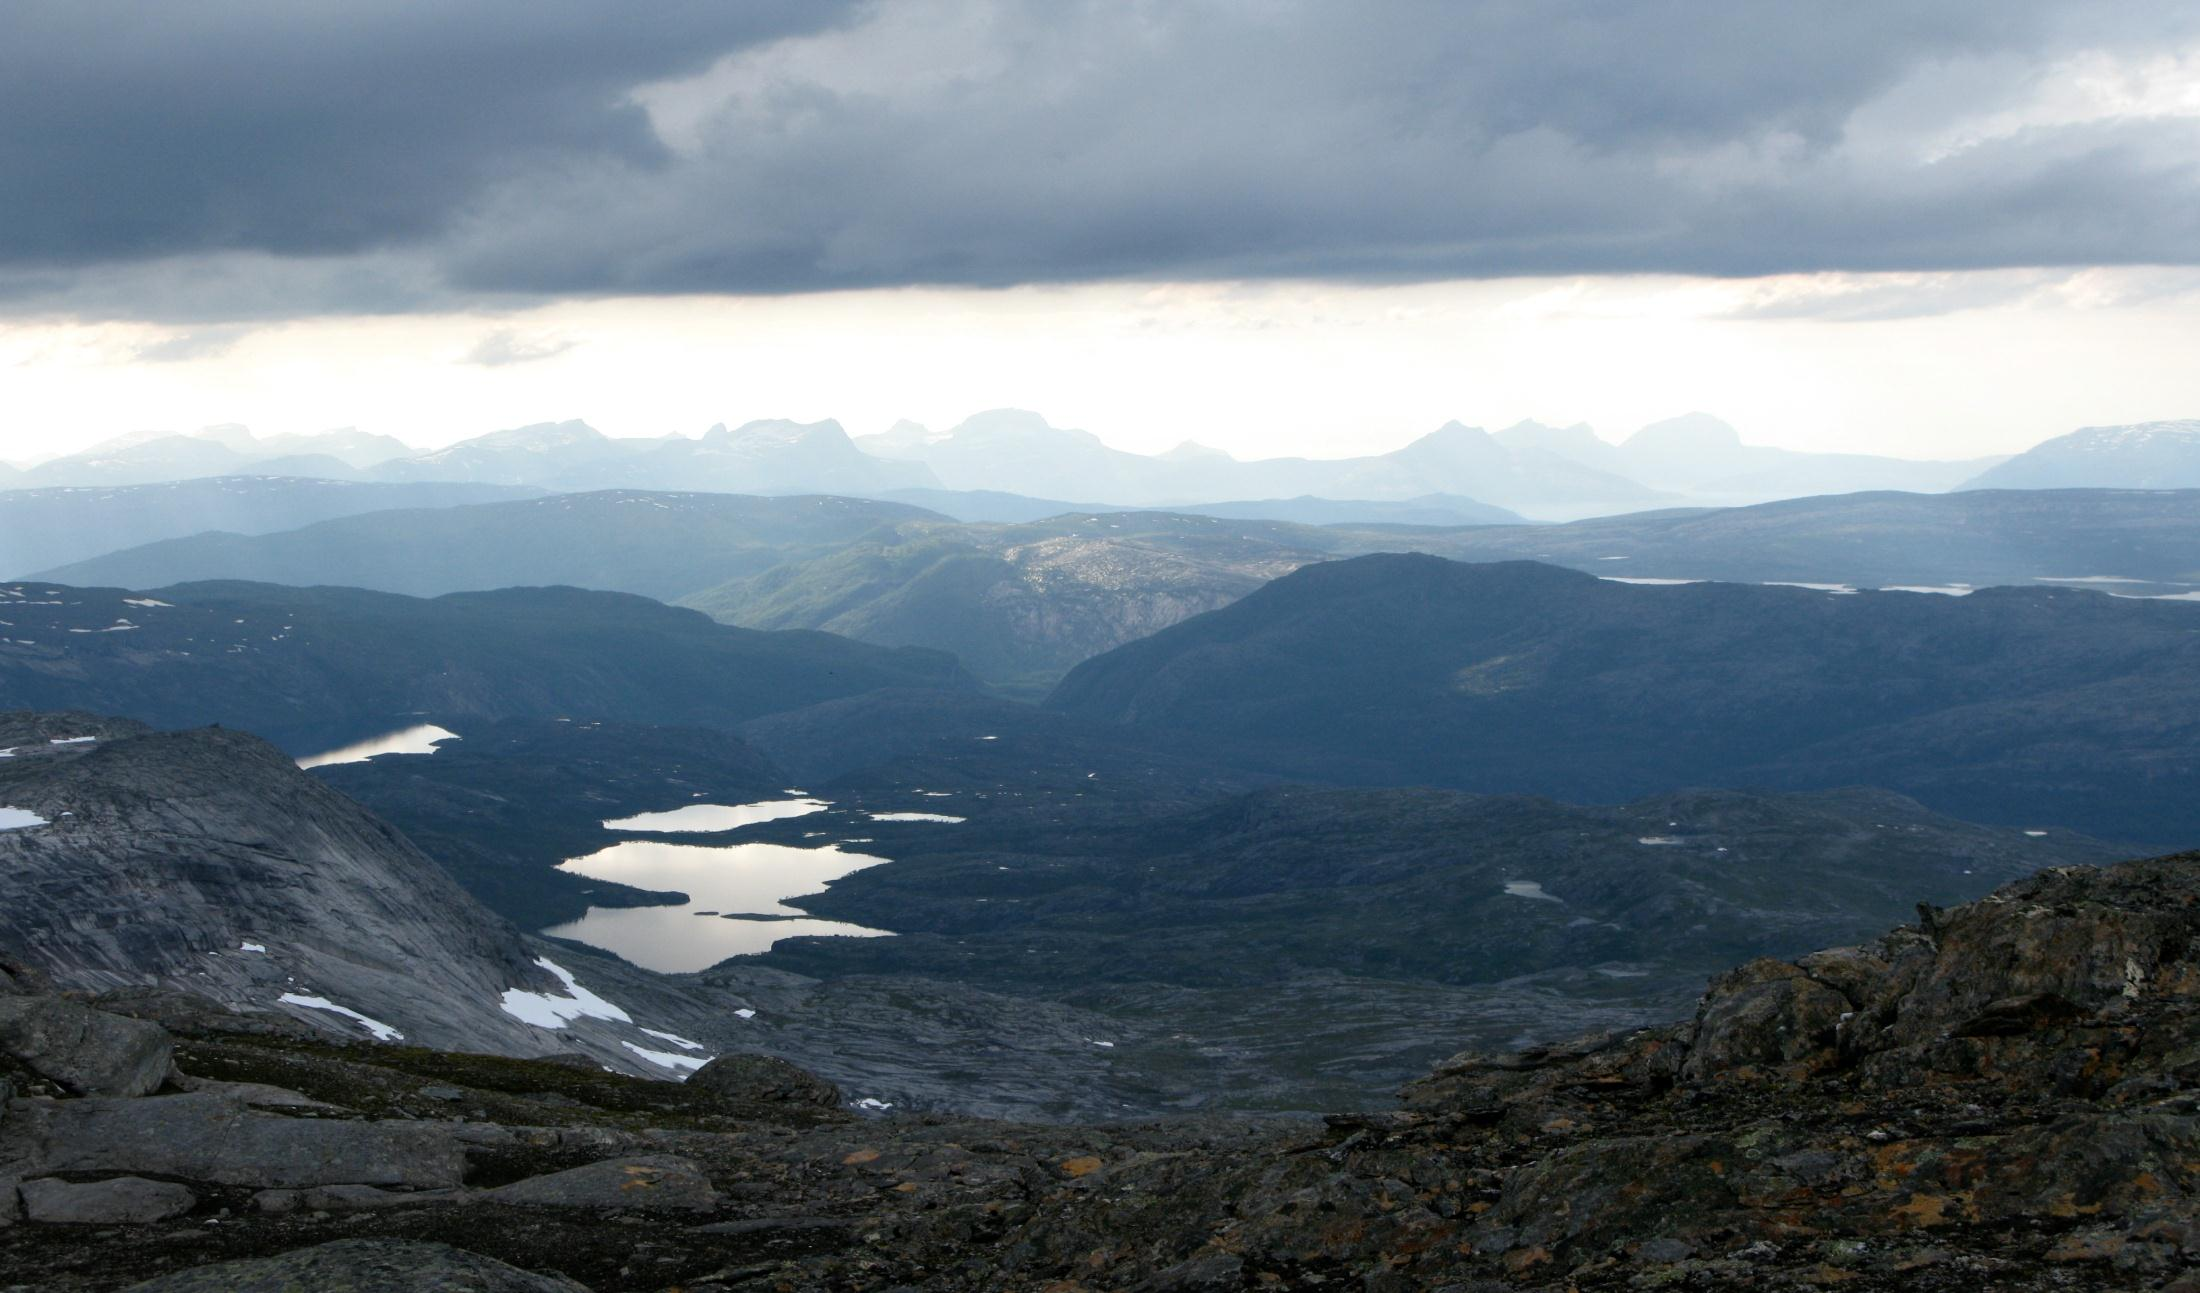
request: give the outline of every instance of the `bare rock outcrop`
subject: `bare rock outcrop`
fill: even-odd
[[[56,996],[0,996],[0,1054],[82,1095],[140,1096],[161,1088],[172,1072],[172,1045],[167,1031],[155,1023],[103,1012]]]
[[[835,1084],[782,1058],[757,1054],[728,1054],[711,1060],[687,1079],[691,1087],[743,1102],[781,1103],[836,1108],[842,1103],[842,1093]]]
[[[929,1116],[860,1119],[798,1099],[766,1101],[552,1064],[247,1034],[179,1022],[177,1057],[189,1094],[15,1098],[0,1125],[0,1174],[37,1206],[0,1232],[0,1280],[89,1293],[190,1263],[211,1208],[240,1201],[215,1229],[238,1262],[168,1276],[149,1290],[436,1287],[435,1278],[484,1289],[833,1288],[991,1290],[1548,1290],[2178,1290],[2200,1284],[2200,857],[2048,871],[1859,947],[1746,965],[1713,981],[1692,1019],[1502,1055],[1460,1055],[1408,1089],[1400,1108],[1330,1117],[1325,1128],[1217,1119],[1139,1125],[1029,1126]],[[198,1200],[189,1214],[117,1226],[96,1245],[50,1210],[52,1198],[136,1197],[127,1177],[172,1183]],[[470,1255],[416,1248],[432,1237],[459,1238]],[[310,1103],[244,1098],[281,1085]]]
[[[309,1289],[319,1293],[422,1293],[426,1290],[463,1290],[467,1293],[589,1293],[584,1286],[559,1276],[534,1273],[445,1244],[375,1240],[337,1241],[272,1257],[229,1262],[178,1273],[131,1286],[127,1293],[291,1293]]]

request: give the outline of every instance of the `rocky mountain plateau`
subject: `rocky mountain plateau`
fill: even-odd
[[[679,1086],[579,1066],[323,1039],[283,1020],[249,1019],[179,993],[59,994],[17,967],[0,984],[0,1287],[70,1293],[325,1290],[1074,1290],[1440,1289],[1489,1293],[1548,1289],[2193,1290],[2200,1276],[2200,854],[2109,866],[2052,869],[1854,947],[1744,965],[1717,977],[1685,1021],[1508,1054],[1461,1054],[1407,1088],[1396,1108],[1339,1113],[1320,1123],[1192,1120],[1114,1125],[1022,1125],[939,1116],[864,1118],[833,1108],[837,1093],[791,1066],[758,1057],[719,1061]]]

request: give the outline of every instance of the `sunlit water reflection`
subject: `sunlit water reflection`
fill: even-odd
[[[762,952],[781,939],[809,935],[884,937],[892,932],[810,917],[782,900],[819,890],[834,879],[890,861],[880,856],[842,852],[837,847],[806,848],[764,843],[713,846],[629,840],[560,864],[560,871],[645,889],[678,891],[689,895],[686,904],[635,908],[590,908],[581,919],[543,931],[549,936],[570,939],[610,951],[643,968],[669,973],[699,971],[733,956]]]
[[[419,724],[300,758],[296,764],[304,770],[327,765],[357,762],[388,754],[430,754],[443,741],[460,739],[458,734],[433,724]]]

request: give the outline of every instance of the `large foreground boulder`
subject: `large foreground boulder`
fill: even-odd
[[[524,1179],[493,1190],[484,1196],[488,1201],[522,1205],[581,1208],[597,1211],[678,1212],[708,1212],[719,1200],[703,1170],[693,1161],[673,1155],[644,1155],[610,1159],[555,1173]]]
[[[381,1240],[344,1240],[266,1258],[222,1263],[184,1271],[131,1286],[125,1293],[351,1293],[589,1293],[584,1286],[559,1276],[533,1273],[446,1244]]]
[[[742,1102],[838,1107],[843,1095],[835,1084],[781,1058],[758,1054],[728,1054],[710,1061],[690,1077],[686,1085]]]
[[[93,1098],[58,1101],[17,1101],[0,1130],[0,1176],[113,1171],[270,1189],[355,1184],[429,1189],[459,1186],[464,1171],[464,1152],[447,1127],[429,1122],[355,1121],[271,1116],[211,1092],[132,1100]]]
[[[89,1183],[75,1183],[54,1179],[27,1180],[19,1188],[24,1213],[29,1221],[58,1224],[149,1224],[185,1214],[197,1204],[196,1195],[180,1184],[127,1176]]]
[[[141,1096],[159,1089],[172,1072],[172,1042],[166,1030],[151,1022],[110,1014],[55,996],[0,995],[0,1053],[81,1095]]]

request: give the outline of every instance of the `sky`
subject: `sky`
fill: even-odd
[[[1747,0],[1369,0],[1351,5],[1278,0],[665,1],[638,12],[576,1],[237,0],[114,12],[69,0],[10,0],[0,30],[0,459],[32,461],[124,432],[238,421],[268,434],[352,425],[430,446],[525,422],[581,417],[613,435],[697,434],[715,421],[835,417],[856,434],[1009,404],[1148,452],[1191,438],[1247,456],[1381,452],[1445,422],[1587,421],[1609,437],[1691,409],[1721,414],[1757,443],[1951,458],[2012,451],[2071,428],[2200,414],[2200,7],[2184,3],[1880,2],[1798,7]]]

